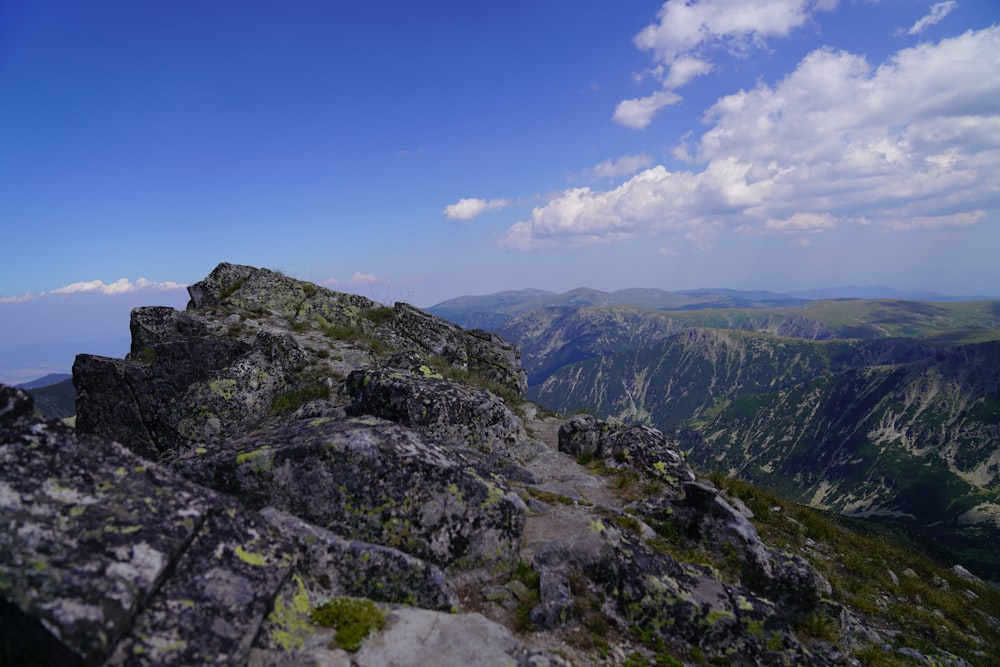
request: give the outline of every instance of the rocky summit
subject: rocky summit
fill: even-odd
[[[80,354],[73,368],[78,410],[75,428],[38,416],[27,393],[0,385],[0,665],[244,665],[263,666],[492,665],[860,665],[874,651],[894,659],[970,664],[928,641],[919,651],[855,606],[806,557],[766,542],[754,521],[761,508],[695,474],[674,442],[655,429],[577,415],[565,420],[541,414],[521,397],[527,385],[518,350],[495,334],[461,328],[403,303],[390,307],[257,268],[222,263],[204,280],[190,287],[188,309],[138,308],[131,315],[132,351],[122,360]],[[777,519],[822,557],[840,558],[805,535],[809,528],[790,516]],[[967,573],[959,573],[967,600],[988,598],[989,591]],[[985,613],[978,652],[988,665],[994,618]],[[891,574],[900,588],[910,576]]]

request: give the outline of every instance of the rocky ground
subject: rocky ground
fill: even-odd
[[[804,557],[765,543],[750,519],[754,513],[740,498],[695,475],[674,443],[658,431],[579,415],[559,420],[520,400],[526,380],[515,348],[486,332],[469,332],[401,303],[389,308],[260,269],[224,264],[191,289],[189,309],[140,308],[132,313],[132,350],[125,360],[81,355],[74,366],[78,416],[76,429],[36,417],[26,393],[0,388],[0,665],[351,665],[501,665],[857,664],[867,648],[902,656]],[[968,593],[985,597],[985,589],[969,583]]]

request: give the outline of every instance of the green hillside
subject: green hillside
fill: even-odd
[[[933,349],[910,339],[848,340],[811,341],[737,330],[692,328],[684,330],[652,346],[594,358],[561,368],[539,385],[529,389],[529,397],[557,411],[568,412],[582,408],[604,415],[614,415],[626,420],[653,424],[667,430],[700,424],[715,414],[726,404],[744,394],[759,394],[790,386],[821,375],[876,364],[901,363],[933,355]]]
[[[887,519],[916,529],[969,566],[978,568],[1000,579],[1000,558],[991,547],[1000,534],[1000,342],[991,342],[960,347],[909,363],[861,368],[828,375],[773,393],[737,398],[702,429],[705,445],[691,449],[691,457],[700,464],[765,485],[809,505],[853,516]]]

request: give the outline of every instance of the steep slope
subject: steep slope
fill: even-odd
[[[1000,341],[957,347],[914,362],[854,369],[822,377],[766,395],[745,396],[734,401],[703,429],[706,447],[693,449],[692,456],[703,466],[719,467],[739,476],[765,484],[811,505],[861,517],[890,517],[938,540],[950,552],[964,554],[966,562],[989,570],[994,577],[1000,577],[1000,560],[989,548],[1000,536]]]
[[[736,330],[691,328],[682,331],[653,346],[602,356],[563,367],[551,375],[540,385],[529,389],[529,397],[550,408],[565,413],[584,408],[601,415],[610,415],[671,430],[703,421],[740,395],[769,392],[825,374],[868,365],[906,362],[933,354],[933,349],[917,342],[903,339],[810,341]]]

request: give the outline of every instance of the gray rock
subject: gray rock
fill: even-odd
[[[477,389],[441,378],[424,366],[424,372],[412,373],[395,370],[357,370],[347,378],[346,391],[352,398],[351,411],[355,414],[368,414],[422,430],[446,441],[455,441],[508,465],[519,463],[536,454],[542,446],[529,438],[519,417],[513,413],[501,399],[485,389]],[[508,472],[507,476],[525,477],[526,470],[519,475]]]
[[[477,468],[472,460],[420,433],[386,421],[369,417],[343,420],[317,419],[290,423],[237,440],[220,443],[212,451],[178,462],[178,469],[188,478],[236,497],[252,509],[273,506],[346,537],[393,547],[442,567],[459,568],[484,565],[498,567],[515,558],[527,507],[503,480]]]
[[[509,630],[477,614],[449,615],[425,610],[398,608],[390,612],[385,630],[366,641],[351,660],[359,667],[423,667],[430,664],[439,667],[466,667],[473,665],[484,667],[530,667],[556,666],[569,667],[570,663],[560,656],[527,647],[512,635]]]

